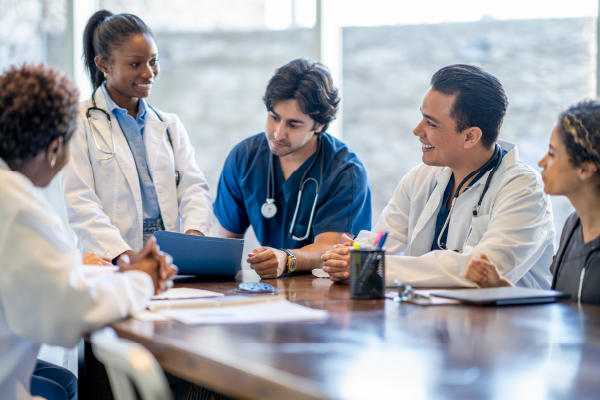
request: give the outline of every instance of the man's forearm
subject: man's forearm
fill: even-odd
[[[333,244],[327,243],[313,243],[315,244],[308,245],[299,249],[290,249],[290,251],[296,258],[296,272],[303,271],[310,271],[316,268],[322,268],[323,264],[321,257],[322,255],[333,247]]]
[[[314,243],[298,249],[289,249],[296,258],[296,271],[310,271],[316,268],[322,268],[323,264],[321,257],[323,254],[332,249],[334,245],[344,243],[343,233],[335,232],[325,232],[316,236]]]

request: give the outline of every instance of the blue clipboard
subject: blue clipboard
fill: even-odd
[[[190,235],[172,232],[162,231],[157,231],[154,235],[161,250],[171,255],[174,263],[179,269],[179,275],[210,276],[236,276],[241,267],[244,239],[230,239]]]

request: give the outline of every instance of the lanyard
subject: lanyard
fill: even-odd
[[[477,217],[480,210],[481,204],[484,197],[489,188],[493,176],[499,167],[502,161],[502,151],[500,146],[496,143],[495,147],[494,154],[483,166],[469,174],[469,175],[462,180],[455,191],[448,216],[440,233],[437,240],[438,242],[438,247],[443,250],[447,250],[446,244],[440,242],[443,234],[449,224],[450,219],[456,200],[459,196],[463,185],[471,178],[478,173],[486,169],[496,160],[496,164],[488,176],[484,188],[477,205],[473,207],[473,216]],[[442,203],[442,207],[446,206]]]

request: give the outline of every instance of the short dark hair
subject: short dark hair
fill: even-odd
[[[584,100],[570,107],[559,115],[558,124],[558,130],[561,140],[565,146],[572,166],[578,167],[585,162],[591,162],[597,166],[600,172],[600,101],[596,100]]]
[[[323,124],[324,126],[321,132],[325,132],[331,122],[335,119],[339,106],[340,101],[338,89],[334,85],[330,72],[323,64],[300,58],[292,61],[276,70],[274,76],[269,80],[263,100],[269,112],[273,111],[273,107],[279,102],[292,99],[296,100],[299,108],[303,113],[308,115],[318,124]]]
[[[445,67],[437,71],[433,76],[431,80],[432,89],[446,95],[456,95],[451,110],[450,115],[455,122],[457,132],[461,132],[470,127],[479,127],[482,132],[481,142],[485,148],[491,148],[498,138],[502,124],[508,105],[508,100],[503,87],[498,79],[481,68],[476,66],[460,64]]]
[[[59,137],[63,137],[66,144],[71,137],[75,128],[75,121],[79,112],[78,107],[79,93],[76,87],[67,77],[62,75],[55,69],[42,64],[36,65],[25,64],[19,67],[13,66],[0,76],[0,157],[14,170],[46,149],[52,141]]]
[[[84,31],[83,40],[84,64],[87,72],[90,78],[93,89],[97,89],[102,84],[105,79],[104,74],[97,67],[94,60],[96,56],[100,56],[111,62],[111,52],[130,37],[141,34],[146,34],[153,36],[152,32],[148,26],[137,16],[130,14],[121,14],[115,15],[111,12],[107,10],[101,10],[93,14],[88,21]]]

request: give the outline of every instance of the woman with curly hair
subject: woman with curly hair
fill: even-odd
[[[71,347],[76,344],[82,335],[143,308],[151,296],[165,289],[169,278],[175,271],[170,265],[169,257],[157,251],[154,239],[140,252],[119,260],[120,272],[94,277],[85,276],[81,255],[71,244],[60,218],[45,200],[37,196],[34,187],[46,187],[69,160],[69,143],[72,137],[78,112],[78,92],[71,82],[54,70],[43,66],[24,65],[12,68],[0,76],[0,260],[0,400],[30,399],[32,394],[52,400],[77,399],[77,386],[74,376],[67,371],[51,364],[35,360],[42,343]]]
[[[600,101],[588,100],[576,104],[561,113],[551,135],[548,154],[538,163],[543,169],[541,175],[545,184],[544,191],[551,195],[565,195],[576,209],[567,219],[562,233],[558,251],[550,268],[553,274],[552,288],[570,294],[572,300],[583,303],[600,304],[600,106]],[[504,286],[511,286],[509,281],[500,276],[496,267],[483,253],[474,255],[466,271],[466,278],[476,283],[481,287]]]

